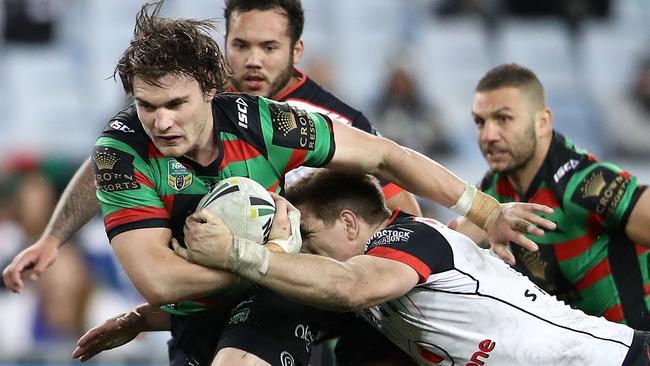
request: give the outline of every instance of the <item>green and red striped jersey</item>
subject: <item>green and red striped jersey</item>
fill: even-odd
[[[572,142],[555,131],[550,147],[544,162],[525,194],[518,194],[506,176],[498,173],[487,173],[481,183],[481,189],[501,202],[529,202],[543,204],[555,209],[554,214],[545,216],[557,224],[556,230],[546,233],[543,237],[527,236],[541,248],[538,252],[530,252],[515,245],[510,246],[517,261],[515,269],[525,274],[539,286],[551,294],[588,314],[604,317],[612,321],[625,323],[636,329],[650,330],[650,284],[648,255],[649,251],[631,242],[625,233],[625,226],[636,202],[646,187],[639,185],[636,178],[613,164],[598,161],[594,156],[576,148]]]
[[[109,239],[122,232],[141,228],[162,227],[171,229],[173,236],[182,240],[185,218],[194,211],[200,199],[220,180],[233,176],[251,177],[272,192],[283,193],[284,174],[299,166],[322,167],[330,161],[334,153],[335,147],[331,122],[329,118],[317,113],[311,113],[260,97],[243,94],[222,94],[215,97],[212,106],[215,140],[219,148],[219,155],[215,161],[204,167],[185,157],[171,158],[162,155],[145,132],[132,105],[115,116],[109,123],[97,141],[92,157],[97,191],[106,231]],[[212,301],[208,299],[177,306],[183,312],[202,309]]]

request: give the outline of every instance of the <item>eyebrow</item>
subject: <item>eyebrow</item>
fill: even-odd
[[[250,44],[254,42],[237,37],[236,37],[234,38],[233,38],[232,42],[236,42],[246,44]],[[276,45],[274,44],[279,44],[281,43],[277,40],[272,40],[274,39],[270,40],[267,40],[259,42],[260,43],[264,45],[268,45],[271,44]]]
[[[502,107],[498,109],[489,113],[488,116],[492,116],[500,114],[506,112],[512,112],[512,110],[508,107]],[[481,116],[473,111],[471,112],[473,117],[477,117],[484,118]]]
[[[181,96],[183,97],[178,97],[168,100],[161,104],[162,106],[168,105],[179,104],[179,103],[187,101],[189,98],[189,96]],[[144,104],[155,107],[159,107],[154,104],[141,98],[135,97],[134,98],[135,100],[142,104]]]

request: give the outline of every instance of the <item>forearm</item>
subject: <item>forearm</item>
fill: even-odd
[[[91,219],[99,211],[99,205],[95,196],[95,190],[90,159],[87,159],[77,171],[67,186],[56,206],[54,211],[42,236],[50,236],[54,238],[58,241],[59,246],[65,243]]]
[[[229,287],[236,283],[239,277],[226,271],[212,269],[191,263],[175,254],[168,244],[171,239],[171,230],[162,228],[132,230],[117,235],[110,241],[115,253],[129,278],[149,304],[156,306],[187,300],[197,299]]]
[[[239,277],[227,271],[212,269],[188,262],[178,256],[177,260],[161,262],[158,266],[159,270],[152,268],[152,276],[138,280],[137,286],[149,304],[156,306],[201,298],[228,288],[238,283]]]
[[[344,263],[325,257],[306,254],[293,255],[291,254],[272,252],[269,259],[270,265],[265,275],[256,280],[259,284],[269,288],[285,296],[310,305],[329,310],[342,312],[353,310],[362,306],[353,295],[355,291],[361,291],[363,284],[359,284],[359,277]]]

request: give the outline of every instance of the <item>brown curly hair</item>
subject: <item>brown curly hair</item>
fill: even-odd
[[[133,38],[116,65],[113,76],[119,75],[125,92],[129,95],[133,95],[133,81],[136,76],[151,85],[160,86],[158,79],[170,74],[190,76],[196,79],[205,94],[214,88],[219,93],[226,90],[231,74],[230,69],[217,43],[208,32],[217,30],[213,20],[175,19],[160,17],[159,13],[164,1],[145,4],[137,14]]]

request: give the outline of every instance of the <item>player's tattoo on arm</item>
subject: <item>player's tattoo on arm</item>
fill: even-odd
[[[88,158],[77,171],[67,186],[58,202],[43,235],[52,235],[60,241],[61,245],[68,241],[71,237],[97,213],[99,209],[99,205],[95,196],[95,191],[92,167]]]

